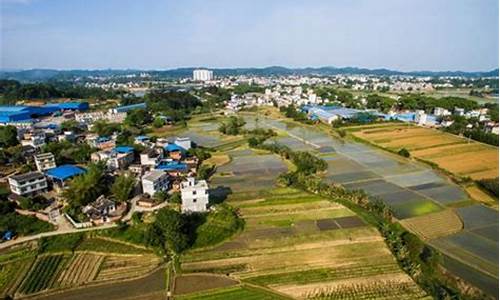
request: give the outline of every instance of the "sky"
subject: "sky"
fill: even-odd
[[[250,0],[4,0],[0,0],[0,68],[9,69],[53,68],[58,69],[168,69],[180,67],[207,67],[211,68],[283,66],[290,67],[348,66],[370,68],[386,68],[404,71],[430,70],[435,71],[453,70],[472,71],[483,71],[497,68],[499,60],[498,0]]]

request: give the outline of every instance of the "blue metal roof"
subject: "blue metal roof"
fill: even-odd
[[[188,169],[187,164],[181,162],[173,161],[163,161],[159,163],[155,168],[156,169],[167,171],[185,171]]]
[[[185,152],[186,150],[182,147],[176,144],[172,144],[170,143],[165,146],[164,147],[165,150],[169,152],[179,151],[181,152]]]
[[[46,172],[47,176],[63,181],[64,181],[78,175],[85,174],[86,170],[77,166],[71,165],[61,165],[61,166],[47,170]]]
[[[136,109],[145,109],[146,107],[146,103],[136,103],[138,104],[133,104],[124,106],[120,106],[115,108],[117,112],[125,112]]]
[[[118,146],[114,148],[114,152],[115,151],[119,153],[129,153],[134,151],[134,148],[130,146]]]

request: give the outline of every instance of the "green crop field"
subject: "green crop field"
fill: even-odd
[[[234,287],[214,290],[209,292],[199,293],[176,297],[176,299],[183,300],[225,300],[229,299],[250,300],[273,300],[288,299],[288,298],[263,290],[255,288],[243,286],[237,286],[239,287]]]
[[[382,299],[391,290],[401,298],[409,299],[425,294],[398,266],[377,230],[361,222],[353,222],[357,217],[348,209],[340,205],[298,190],[276,188],[253,194],[253,198],[245,194],[243,199],[238,199],[237,195],[232,195],[229,203],[239,210],[246,223],[244,230],[238,235],[227,241],[214,247],[190,251],[181,257],[183,274],[196,273],[211,273],[228,274],[246,283],[266,287],[283,295],[294,298],[315,297],[328,292],[337,285],[348,282],[347,290],[353,291],[353,297],[376,294],[377,289]],[[179,299],[231,299],[235,298],[262,299],[262,296],[250,294],[243,288],[240,287],[182,295]],[[380,288],[370,288],[375,281],[382,281]],[[351,228],[343,228],[340,224],[351,225]],[[353,219],[346,223],[345,217]],[[387,286],[382,282],[391,282]],[[322,228],[318,225],[321,220]]]

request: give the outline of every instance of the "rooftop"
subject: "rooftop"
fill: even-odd
[[[48,176],[59,180],[64,181],[78,175],[85,174],[86,170],[77,166],[71,165],[63,165],[58,167],[47,170],[46,173]]]
[[[143,176],[143,180],[154,181],[155,181],[161,178],[161,177],[166,175],[167,174],[163,171],[157,170],[152,170]]]
[[[44,177],[43,173],[39,172],[30,172],[26,173],[12,176],[9,178],[11,178],[16,181],[20,182],[34,180],[40,179],[44,178]]]

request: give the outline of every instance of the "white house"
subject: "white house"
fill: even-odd
[[[425,125],[427,122],[427,114],[422,110],[417,110],[415,116],[415,123],[417,123],[419,125]]]
[[[38,193],[47,191],[48,187],[46,178],[43,173],[39,172],[30,172],[25,174],[15,175],[8,178],[10,188],[11,192],[20,196],[28,196],[38,194]]]
[[[144,152],[140,154],[140,159],[141,165],[154,167],[155,166],[160,162],[163,157],[162,153],[154,149],[148,149],[144,151]]]
[[[185,149],[185,150],[189,150],[191,148],[192,142],[191,144],[191,139],[188,137],[177,137],[174,142],[177,145]]]
[[[169,182],[168,174],[163,171],[157,170],[152,170],[144,175],[142,178],[142,183],[143,193],[149,194],[151,196],[158,192],[168,190]]]
[[[207,182],[204,180],[197,180],[193,177],[188,177],[187,180],[181,183],[182,213],[193,212],[204,212],[207,210],[209,201],[208,186]]]
[[[35,162],[37,169],[39,172],[43,172],[49,169],[55,168],[56,166],[55,158],[53,154],[49,152],[48,153],[44,153],[38,154],[34,156]]]

